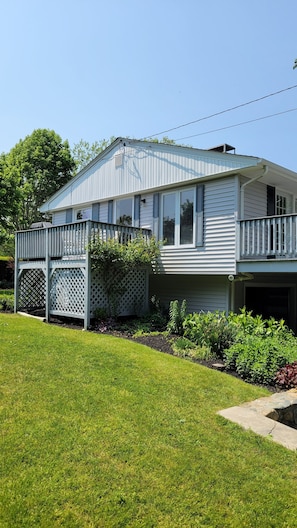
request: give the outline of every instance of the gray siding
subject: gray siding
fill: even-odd
[[[266,216],[267,212],[267,186],[260,182],[254,182],[247,186],[244,191],[244,219],[261,217]]]
[[[149,288],[150,298],[155,294],[160,300],[162,305],[168,308],[170,301],[176,299],[180,301],[186,299],[188,312],[192,312],[224,310],[229,311],[230,284],[225,277],[194,276],[178,275],[169,275],[165,277],[158,275],[154,275],[150,277],[150,284]]]
[[[108,223],[108,202],[105,202],[100,204],[100,211],[99,218],[100,222]]]
[[[66,211],[64,210],[65,211],[60,211],[53,213],[52,218],[52,224],[55,225],[64,225],[66,222]]]
[[[140,197],[145,200],[145,204],[141,202],[140,217],[140,227],[153,230],[153,194],[144,194]]]

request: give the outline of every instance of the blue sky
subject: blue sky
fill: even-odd
[[[91,142],[112,136],[127,136],[140,139],[287,88],[297,84],[297,70],[291,69],[297,54],[297,0],[207,0],[152,0],[146,3],[135,0],[115,0],[108,2],[97,0],[11,0],[1,2],[0,11],[1,26],[0,41],[1,66],[0,103],[0,152],[7,152],[20,140],[37,128],[53,129],[72,146],[81,139]],[[234,145],[237,153],[262,157],[297,171],[297,110],[245,125],[209,133],[213,130],[297,108],[297,87],[238,109],[164,134],[178,142],[200,148],[207,148],[223,143]]]

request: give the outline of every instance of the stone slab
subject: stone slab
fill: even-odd
[[[246,430],[250,430],[262,436],[267,437],[291,450],[297,450],[297,430],[272,419],[267,417],[275,408],[286,408],[288,405],[297,404],[297,390],[293,390],[275,394],[270,397],[266,397],[238,406],[233,407],[219,411],[218,414],[231,421],[240,425]]]

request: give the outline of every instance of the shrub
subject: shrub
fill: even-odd
[[[204,346],[200,347],[201,346],[195,346],[192,341],[184,337],[180,337],[173,340],[172,345],[173,350],[176,355],[180,357],[187,357],[193,359],[208,360],[213,359],[213,355],[209,347]]]
[[[225,365],[227,369],[235,370],[241,377],[249,381],[257,383],[264,383],[268,384],[273,383],[277,371],[287,363],[297,358],[297,340],[292,336],[286,340],[280,339],[276,336],[256,336],[248,335],[244,341],[233,344],[229,349],[225,349],[224,354]]]
[[[118,316],[119,305],[121,296],[125,293],[124,280],[127,275],[133,270],[143,269],[147,267],[153,269],[157,269],[157,262],[160,252],[160,245],[153,236],[147,241],[140,233],[136,238],[127,240],[125,244],[115,239],[102,240],[98,237],[94,237],[89,246],[93,268],[99,271],[99,277],[107,298],[107,307],[109,315]]]
[[[171,301],[169,309],[169,321],[167,326],[167,330],[172,333],[180,335],[184,334],[183,333],[183,323],[186,317],[187,305],[185,298],[180,305],[178,300]]]
[[[274,380],[276,384],[280,387],[284,389],[296,388],[297,386],[297,361],[292,362],[294,363],[288,364],[287,364],[280,369],[276,374]]]
[[[203,312],[190,314],[185,319],[183,325],[184,331],[184,335],[196,344],[200,346],[205,346],[210,348],[213,355],[220,357],[222,357],[224,349],[228,348],[235,341],[236,331],[235,326],[229,322],[225,312],[220,312]]]
[[[7,312],[13,312],[14,310],[14,296],[12,295],[0,294],[0,311]]]
[[[231,312],[228,317],[228,322],[234,326],[236,330],[236,341],[241,341],[248,335],[268,337],[277,336],[286,340],[288,336],[292,336],[293,335],[292,331],[288,328],[283,319],[279,320],[276,320],[272,317],[268,319],[263,319],[261,315],[252,316],[252,311],[247,311],[245,307],[243,307],[238,314]]]

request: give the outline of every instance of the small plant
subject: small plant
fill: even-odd
[[[195,346],[192,341],[184,337],[180,337],[176,339],[173,339],[172,343],[172,347],[175,354],[180,357],[187,357],[192,359],[203,360],[208,360],[213,359],[213,355],[209,347],[204,346],[200,347],[201,346]]]
[[[184,335],[199,346],[205,346],[210,348],[213,355],[222,358],[224,349],[229,347],[235,340],[236,332],[235,325],[229,323],[228,319],[225,312],[220,312],[204,312],[189,314],[185,319],[183,325],[184,331]]]
[[[108,318],[108,314],[106,308],[102,307],[98,307],[94,310],[93,314],[95,319],[101,321],[103,321],[107,319]]]
[[[167,330],[172,333],[180,335],[184,334],[183,333],[183,323],[186,317],[187,305],[185,298],[180,305],[178,300],[171,301],[169,309],[169,321],[167,326]]]
[[[14,310],[14,299],[13,295],[0,294],[0,311],[5,312],[13,312]]]
[[[288,364],[287,364],[283,367],[277,372],[275,377],[274,380],[276,384],[277,385],[283,389],[286,389],[297,388],[297,361],[292,362],[294,363]]]

